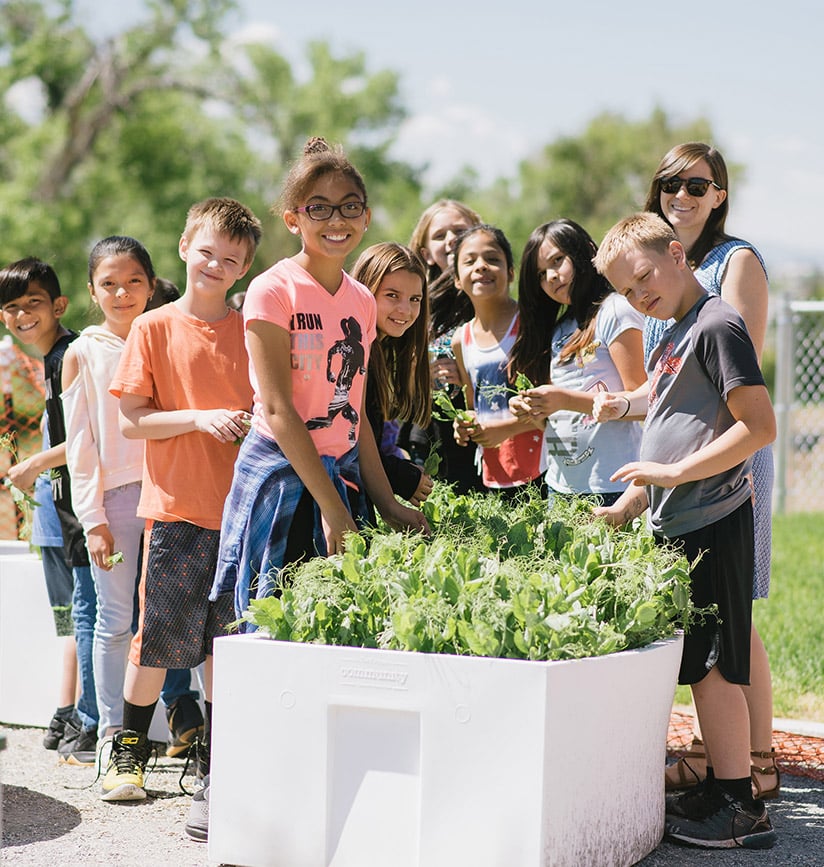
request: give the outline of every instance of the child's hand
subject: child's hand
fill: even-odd
[[[652,485],[665,488],[672,488],[681,483],[681,475],[676,464],[665,464],[649,461],[638,461],[625,464],[610,476],[611,481],[618,481],[629,482],[636,486]]]
[[[335,508],[335,513],[327,518],[325,514],[321,514],[323,531],[327,547],[327,556],[344,552],[345,548],[344,540],[347,533],[357,533],[358,529],[352,517],[341,501],[340,508]]]
[[[519,394],[510,398],[508,402],[510,412],[514,415],[519,422],[531,422],[530,416],[531,406],[530,401],[524,394]]]
[[[248,430],[250,415],[246,410],[217,409],[200,411],[195,416],[195,430],[209,434],[220,442],[233,442],[238,439],[244,437]]]
[[[456,417],[453,421],[453,431],[455,440],[458,444],[463,446],[467,445],[477,427],[477,421],[475,413],[470,411],[464,411],[463,417]]]
[[[531,422],[543,421],[550,415],[564,408],[563,394],[560,390],[550,384],[546,384],[531,389],[523,393],[523,397],[529,408]]]
[[[593,400],[593,405],[592,416],[596,422],[601,423],[622,418],[627,414],[629,407],[629,398],[622,395],[604,391],[595,393]]]
[[[381,511],[381,516],[392,528],[401,531],[419,532],[429,537],[431,531],[425,516],[418,510],[404,506],[394,499],[386,512]]]
[[[87,547],[92,563],[97,567],[105,571],[111,571],[112,567],[111,557],[114,551],[114,540],[108,525],[102,524],[93,528],[87,532]]]
[[[434,386],[438,388],[442,388],[447,385],[460,385],[461,383],[456,361],[452,358],[448,357],[440,357],[433,360],[430,364],[431,374]]]
[[[470,432],[470,437],[472,441],[481,446],[487,448],[494,448],[499,446],[513,435],[511,422],[499,420],[491,420],[484,424],[479,423],[477,420]]]
[[[33,458],[29,458],[9,467],[7,475],[14,486],[24,491],[32,488],[41,470]]]
[[[417,508],[427,499],[433,488],[433,481],[430,475],[422,471],[418,485],[415,491],[409,499],[410,504]]]

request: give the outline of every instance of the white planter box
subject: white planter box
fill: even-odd
[[[0,721],[9,724],[47,726],[57,704],[65,640],[57,637],[52,610],[49,603],[41,560],[37,555],[30,553],[28,543],[3,541],[0,551]]]
[[[57,705],[62,675],[64,653],[69,638],[57,636],[53,613],[49,602],[41,558],[30,552],[28,542],[0,541],[0,722],[26,726],[47,727]],[[168,738],[168,727],[163,706],[159,701],[148,733],[151,739],[163,742]],[[193,678],[193,689],[199,686]]]
[[[681,652],[681,636],[639,650],[580,660],[548,663],[370,650],[271,641],[252,634],[216,640],[209,848],[209,860],[247,867],[402,867],[538,867],[632,865],[655,848],[663,835],[664,806],[663,771],[669,718]]]

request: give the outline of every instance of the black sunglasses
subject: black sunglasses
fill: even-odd
[[[699,198],[705,195],[710,185],[715,187],[720,190],[720,186],[711,180],[698,177],[686,178],[681,178],[677,176],[667,178],[663,178],[659,181],[661,191],[667,194],[676,194],[684,184],[689,196]]]

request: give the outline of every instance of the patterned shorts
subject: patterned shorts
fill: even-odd
[[[216,568],[220,531],[202,528],[186,522],[166,522],[148,520],[146,526],[144,549],[144,564],[139,587],[140,611],[138,629],[132,641],[129,658],[133,664],[149,667],[183,669],[197,667],[212,651],[213,639],[226,634],[234,616],[231,595],[224,595],[212,604],[208,599]]]

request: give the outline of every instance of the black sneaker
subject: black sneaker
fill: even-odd
[[[754,800],[749,806],[737,801],[716,786],[710,796],[705,799],[713,806],[707,809],[708,816],[692,819],[668,813],[665,818],[665,832],[670,839],[705,848],[728,848],[767,849],[774,845],[777,838],[762,800]]]
[[[89,730],[84,730],[77,715],[74,715],[65,721],[63,737],[57,748],[59,762],[77,766],[92,766],[96,763],[97,745],[97,728]]]
[[[46,750],[57,750],[60,743],[64,736],[66,720],[72,717],[72,712],[61,715],[60,712],[55,712],[48,726],[46,733],[43,738],[42,744]]]
[[[170,739],[166,751],[168,757],[186,756],[195,740],[203,735],[204,720],[199,705],[195,699],[189,695],[182,695],[165,710],[170,731]]]
[[[102,800],[109,802],[139,800],[145,799],[144,775],[151,750],[150,744],[146,734],[125,730],[114,735],[106,774],[102,784]]]
[[[705,779],[695,785],[677,794],[667,795],[665,801],[665,812],[667,816],[672,816],[694,820],[701,820],[707,817],[716,809],[717,805],[713,796],[714,786]]]

